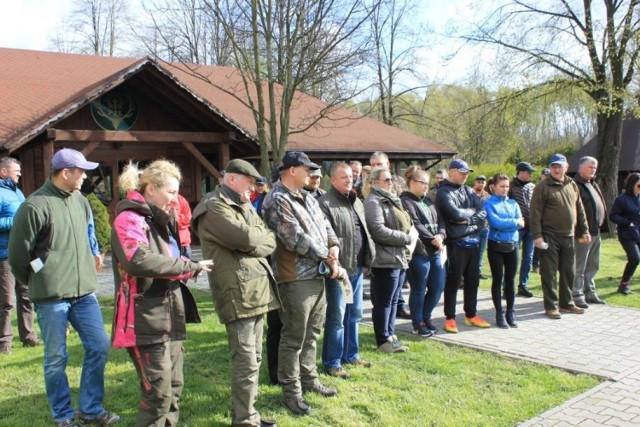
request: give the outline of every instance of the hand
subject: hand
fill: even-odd
[[[97,271],[97,272],[101,272],[103,269],[103,265],[104,257],[101,255],[103,254],[98,254],[94,256],[95,267]]]
[[[329,259],[338,260],[339,254],[339,248],[338,246],[334,246],[330,248],[329,249]]]
[[[525,224],[525,222],[523,218],[519,218],[521,219],[518,219],[517,223],[518,227],[523,228],[524,228]]]
[[[534,240],[534,245],[536,248],[544,250],[545,248],[545,242],[543,237],[541,237]]]
[[[197,263],[201,266],[201,271],[208,272],[212,271],[212,266],[213,268],[214,262],[211,259],[207,260],[202,260]]]
[[[589,233],[587,233],[583,235],[579,241],[581,242],[579,243],[587,243],[591,242],[592,239]]]

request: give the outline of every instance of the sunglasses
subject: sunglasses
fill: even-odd
[[[383,179],[378,179],[378,181],[384,181],[386,183],[390,183],[394,180],[391,178],[387,178]]]

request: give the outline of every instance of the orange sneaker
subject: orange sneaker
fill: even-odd
[[[444,325],[444,329],[446,332],[453,333],[458,333],[458,330],[455,319],[446,319]]]
[[[481,328],[489,328],[490,326],[491,325],[479,316],[477,314],[475,317],[469,318],[465,317],[465,322],[463,323],[467,326],[475,326]]]

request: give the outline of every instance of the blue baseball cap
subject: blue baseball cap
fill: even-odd
[[[465,161],[461,159],[453,159],[449,165],[449,169],[458,169],[459,171],[464,173],[473,172],[473,171]]]
[[[549,165],[558,164],[564,165],[568,164],[566,157],[562,154],[556,153],[557,154],[553,154],[549,160]]]

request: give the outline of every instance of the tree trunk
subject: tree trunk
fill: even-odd
[[[622,105],[613,113],[599,113],[597,116],[597,145],[598,171],[597,180],[604,197],[608,212],[610,212],[614,200],[618,194],[618,189],[619,161],[621,150],[623,117]],[[614,233],[615,225],[611,222],[609,222],[609,230]]]

